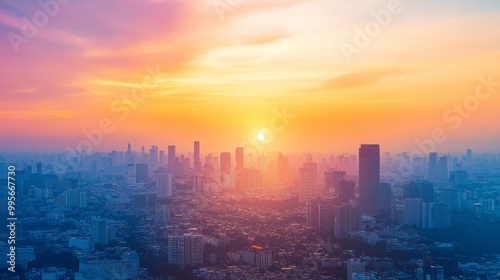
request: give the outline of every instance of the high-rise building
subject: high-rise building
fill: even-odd
[[[194,166],[193,166],[195,174],[197,175],[201,174],[202,168],[201,162],[200,159],[200,142],[198,141],[194,141]]]
[[[190,233],[182,235],[168,235],[168,246],[167,250],[168,256],[168,262],[169,264],[177,266],[182,269],[186,266],[194,267],[199,266],[203,264],[203,253],[204,239],[203,235],[198,235]]]
[[[148,181],[148,164],[143,164],[139,163],[137,164],[136,165],[136,183],[147,183]]]
[[[107,245],[109,240],[108,233],[108,220],[99,218],[94,218],[96,219],[92,219],[92,235],[95,243],[98,244]]]
[[[262,185],[262,177],[261,170],[257,168],[246,168],[244,169],[243,178],[243,188],[248,189],[257,189],[261,187]]]
[[[167,239],[168,241],[168,246],[167,250],[168,258],[168,264],[176,266],[182,269],[185,267],[185,258],[184,251],[185,253],[184,240],[184,236],[182,235],[169,235]]]
[[[446,204],[450,205],[452,211],[455,212],[460,212],[462,209],[463,195],[463,191],[456,189],[440,189],[439,194],[440,202],[446,203]]]
[[[359,197],[360,205],[364,215],[377,215],[380,211],[380,150],[379,145],[368,145],[362,144],[359,150]]]
[[[334,193],[338,193],[339,182],[345,179],[346,177],[346,172],[344,171],[329,170],[324,172],[325,176],[325,189],[327,192]]]
[[[235,182],[235,186],[237,190],[241,190],[241,189],[245,188],[243,181],[244,169],[244,152],[243,147],[237,147],[236,150],[236,161]]]
[[[311,200],[313,197],[314,176],[313,171],[311,168],[303,167],[299,169],[299,203],[304,203]]]
[[[341,180],[338,184],[337,190],[336,191],[338,200],[343,203],[348,203],[349,201],[350,200],[355,198],[355,182],[350,180]]]
[[[318,217],[319,215],[318,222],[318,228],[321,232],[326,233],[333,233],[334,229],[335,213],[335,209],[334,204],[330,203],[321,203],[318,208]]]
[[[451,172],[450,173],[450,182],[461,185],[459,184],[467,184],[468,182],[468,175],[467,171],[453,171]]]
[[[173,186],[173,177],[171,173],[159,173],[158,175],[157,173],[156,188],[157,196],[161,198],[171,197],[172,196]]]
[[[470,161],[472,160],[472,151],[469,147],[469,149],[467,149],[467,160]]]
[[[316,230],[319,228],[319,208],[320,202],[316,199],[312,199],[314,200],[307,201],[306,204],[306,225]]]
[[[151,149],[150,150],[150,157],[149,159],[152,164],[157,164],[158,162],[158,146],[152,145]]]
[[[312,173],[312,176],[313,184],[315,184],[317,180],[317,163],[311,162],[305,162],[304,164],[303,162],[303,167],[310,169]]]
[[[37,175],[40,175],[38,176],[42,175],[42,164],[43,163],[39,162],[37,164]]]
[[[127,163],[126,176],[126,182],[128,185],[132,185],[136,184],[136,169],[135,164],[131,163],[129,163],[128,165]]]
[[[448,204],[442,203],[423,203],[422,210],[422,228],[447,228],[451,226],[451,208]]]
[[[190,233],[188,234],[184,234],[184,256],[185,258],[184,263],[187,267],[188,265],[192,267],[201,266],[203,263],[203,256],[204,236]]]
[[[165,151],[164,150],[160,150],[159,153],[159,164],[162,166],[164,166],[166,163]]]
[[[359,205],[351,204],[340,206],[335,207],[334,228],[334,236],[337,238],[345,238],[348,232],[360,231],[362,227],[362,216],[361,209]]]
[[[157,205],[155,209],[155,222],[162,224],[166,224],[170,222],[170,209],[169,205]]]
[[[168,148],[168,164],[169,172],[173,174],[173,175],[175,179],[176,173],[176,152],[175,154],[176,146],[174,145],[169,145]]]
[[[438,171],[438,176],[437,180],[441,182],[445,182],[448,181],[448,158],[447,156],[443,156],[439,158],[437,169]]]
[[[393,195],[391,187],[391,184],[387,183],[381,183],[380,186],[380,214],[385,218],[390,218],[391,214]]]
[[[428,173],[428,180],[432,181],[436,181],[438,176],[437,168],[437,164],[438,154],[435,152],[431,152],[433,153],[429,153]]]
[[[434,202],[434,187],[433,183],[423,181],[425,182],[411,182],[409,185],[405,186],[405,194],[407,198],[421,198],[425,203],[429,203]]]
[[[231,174],[231,154],[228,152],[222,152],[220,156],[220,170],[221,180],[220,180],[222,183],[224,175],[228,175]]]
[[[405,223],[409,225],[414,225],[418,227],[422,227],[422,199],[418,198],[407,198],[405,202],[406,207],[405,208]]]

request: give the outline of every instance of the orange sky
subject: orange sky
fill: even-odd
[[[478,103],[455,129],[456,121],[445,121],[443,114],[466,100],[470,101],[480,83],[478,77],[500,81],[500,8],[497,1],[484,1],[479,4],[466,1],[399,1],[400,8],[370,41],[348,60],[340,49],[343,44],[355,45],[356,28],[363,29],[375,20],[372,11],[386,10],[392,1],[364,1],[310,0],[242,1],[224,12],[222,19],[210,1],[70,1],[62,6],[33,37],[15,47],[11,45],[11,34],[23,35],[23,17],[33,21],[33,15],[44,10],[35,3],[0,4],[0,126],[0,150],[63,150],[68,146],[74,148],[85,137],[81,131],[98,129],[102,118],[110,119],[115,127],[112,133],[104,133],[102,142],[92,148],[98,151],[124,149],[130,140],[135,150],[155,144],[164,150],[168,144],[176,144],[181,152],[191,151],[193,140],[200,140],[204,152],[230,151],[259,132],[271,128],[275,110],[285,110],[294,115],[284,129],[265,141],[262,151],[279,150],[289,152],[338,152],[342,150],[355,152],[360,143],[380,143],[383,150],[415,150],[415,141],[430,137],[433,129],[442,128],[449,138],[436,147],[438,151],[474,149],[485,151],[499,151],[500,135],[499,125],[500,85],[493,86],[488,97]],[[155,77],[157,82],[141,102],[117,101],[144,86],[143,79],[151,74],[147,68],[161,71]],[[122,116],[123,108],[129,108],[129,115]],[[454,111],[449,117],[458,116]]]

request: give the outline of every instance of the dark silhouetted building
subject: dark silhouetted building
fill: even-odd
[[[338,183],[338,187],[336,192],[338,200],[343,203],[348,203],[349,200],[355,198],[355,182],[350,180],[342,180]]]
[[[380,150],[379,145],[368,145],[362,144],[359,150],[359,198],[360,204],[363,214],[370,215],[377,215],[380,211]]]
[[[331,193],[338,193],[339,182],[345,179],[346,177],[346,173],[345,171],[341,171],[329,170],[330,171],[325,171],[325,190]]]
[[[140,163],[136,164],[136,183],[147,183],[148,181],[148,164],[138,164]]]
[[[194,166],[193,166],[195,174],[197,175],[201,174],[202,168],[201,162],[200,159],[200,142],[198,141],[194,141]]]

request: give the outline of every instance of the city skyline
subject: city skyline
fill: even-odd
[[[500,26],[500,0],[352,0],[66,0],[0,1],[0,221],[0,280],[265,280],[500,280],[500,131],[498,127],[500,100]]]

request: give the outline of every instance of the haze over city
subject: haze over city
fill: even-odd
[[[498,127],[500,100],[500,1],[496,0],[469,1],[461,0],[356,0],[66,0],[0,1],[0,224],[0,280],[23,280],[500,280],[500,131]]]

